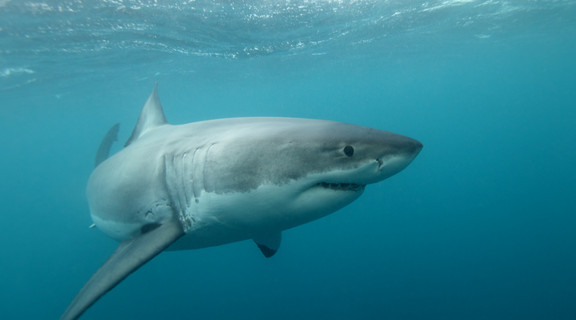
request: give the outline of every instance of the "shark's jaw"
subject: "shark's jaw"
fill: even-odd
[[[397,173],[410,164],[422,147],[418,147],[415,152],[378,158],[365,164],[351,170],[344,170],[340,172],[334,172],[326,174],[324,178],[322,173],[313,179],[319,179],[319,182],[313,184],[310,189],[318,188],[333,192],[335,195],[344,196],[347,194],[350,196],[355,193],[361,194],[365,189],[366,185],[378,182],[387,178]]]
[[[321,182],[317,184],[314,186],[322,188],[337,191],[357,192],[361,192],[363,191],[366,185],[352,183],[337,183]]]
[[[301,210],[292,210],[294,216],[299,216],[299,221],[298,225],[317,219],[336,211],[344,207],[354,201],[362,195],[367,185],[379,182],[399,172],[409,165],[421,149],[421,145],[417,145],[412,152],[408,152],[388,155],[364,162],[354,168],[345,170],[335,170],[331,172],[326,172],[314,174],[308,177],[301,185],[299,189],[300,194],[293,198],[293,204]]]

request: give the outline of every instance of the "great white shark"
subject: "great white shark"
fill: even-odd
[[[144,106],[131,136],[122,150],[106,159],[119,127],[113,127],[102,143],[96,161],[97,165],[88,181],[87,196],[93,223],[108,236],[121,242],[119,247],[82,288],[62,316],[61,320],[76,319],[101,297],[137,269],[164,250],[185,250],[215,246],[237,241],[252,239],[267,258],[275,254],[280,245],[282,231],[323,217],[351,203],[363,193],[366,185],[378,182],[397,173],[410,164],[423,147],[417,140],[389,132],[335,121],[289,118],[232,118],[173,125],[167,123],[155,86]]]

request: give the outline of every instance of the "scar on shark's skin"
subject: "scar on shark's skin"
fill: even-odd
[[[274,256],[281,244],[281,231],[315,220],[340,209],[358,198],[367,185],[381,181],[399,172],[411,163],[422,148],[422,144],[414,139],[385,131],[333,121],[291,118],[232,118],[173,125],[167,123],[155,86],[140,115],[136,126],[124,149],[107,158],[118,131],[117,124],[108,132],[97,153],[96,166],[87,184],[87,195],[92,219],[95,225],[108,236],[121,242],[118,248],[82,288],[62,316],[62,320],[76,319],[100,298],[130,274],[164,250],[185,250],[215,246],[251,238],[266,257]]]

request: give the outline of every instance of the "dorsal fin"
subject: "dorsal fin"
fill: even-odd
[[[157,89],[157,83],[155,83],[153,91],[146,102],[141,112],[136,126],[133,131],[131,136],[126,143],[125,146],[127,146],[136,140],[140,137],[147,131],[154,128],[167,124],[165,116],[159,99]]]
[[[112,144],[117,141],[117,137],[119,129],[119,123],[117,123],[111,127],[101,142],[95,158],[95,168],[102,162],[108,158]]]

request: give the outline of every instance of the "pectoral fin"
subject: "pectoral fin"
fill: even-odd
[[[256,236],[253,240],[264,255],[264,256],[268,258],[273,256],[279,248],[281,241],[281,232],[273,232],[269,233],[263,234]]]
[[[63,320],[76,319],[101,297],[114,287],[129,275],[161,252],[171,244],[184,235],[183,229],[179,222],[175,220],[170,220],[130,240],[123,242],[112,255],[89,280],[80,291],[69,306],[60,319]]]

